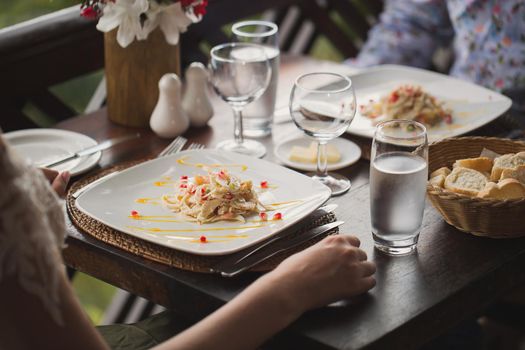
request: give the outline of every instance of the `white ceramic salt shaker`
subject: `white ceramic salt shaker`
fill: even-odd
[[[186,88],[182,104],[183,108],[190,120],[192,126],[199,127],[204,127],[213,115],[214,111],[208,96],[207,91],[208,72],[203,64],[199,62],[193,62],[187,69],[185,73],[186,83]]]
[[[172,138],[183,134],[188,128],[190,123],[188,117],[182,108],[181,99],[181,93],[182,85],[178,76],[173,73],[168,73],[163,75],[159,81],[159,98],[150,118],[150,128],[159,136],[165,138]]]

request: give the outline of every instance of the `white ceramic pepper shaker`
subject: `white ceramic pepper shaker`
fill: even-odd
[[[183,134],[188,128],[190,123],[188,117],[182,108],[181,99],[181,93],[182,85],[178,76],[173,73],[168,73],[163,75],[159,81],[159,98],[150,118],[150,128],[159,136],[165,138],[172,138]]]
[[[208,72],[204,65],[199,62],[193,62],[187,69],[185,73],[186,88],[182,104],[183,108],[190,120],[191,125],[197,127],[204,127],[213,115],[214,111],[208,96],[207,91]]]

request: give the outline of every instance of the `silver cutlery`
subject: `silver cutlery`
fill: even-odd
[[[56,166],[70,161],[78,158],[90,155],[117,145],[124,142],[134,139],[139,138],[141,134],[137,133],[137,134],[128,135],[120,137],[107,140],[100,143],[94,146],[78,151],[73,154],[42,164],[38,164],[39,167],[43,167],[48,168]]]
[[[221,269],[212,269],[213,272],[218,272],[225,277],[233,277],[246,270],[280,253],[298,246],[303,243],[307,242],[343,224],[345,221],[337,221],[329,223],[311,229],[293,238],[286,240],[281,240],[277,242],[272,246],[262,250],[257,254],[252,255],[231,266],[222,267]]]
[[[239,263],[266,247],[277,241],[287,237],[301,229],[301,226],[294,226],[286,229],[265,241],[256,244],[248,248],[249,251],[245,250],[232,254],[211,268],[211,272],[220,272],[229,269]],[[305,222],[311,223],[329,213],[334,211],[337,207],[337,204],[330,204],[319,208],[309,215],[304,221]]]
[[[178,136],[165,148],[157,155],[157,159],[158,158],[171,154],[178,152],[182,149],[187,142],[188,140],[182,136]]]
[[[205,145],[199,143],[195,143],[195,141],[193,144],[192,142],[186,150],[197,150],[204,149],[205,147]]]

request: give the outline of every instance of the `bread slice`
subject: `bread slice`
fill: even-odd
[[[456,161],[453,166],[454,168],[458,167],[462,167],[471,169],[476,170],[483,173],[491,173],[493,165],[493,160],[487,157],[476,157],[478,158],[473,158],[461,159]]]
[[[483,189],[488,181],[487,177],[479,171],[467,168],[457,167],[447,176],[444,183],[444,187],[449,190],[457,193],[472,196],[477,196],[478,192]]]
[[[438,174],[437,176],[432,177],[429,181],[429,182],[431,185],[443,188],[446,177],[446,176],[442,174]]]
[[[496,184],[497,183],[492,182],[488,182],[484,189],[478,193],[478,197],[483,198],[500,199],[500,200],[525,198],[525,186],[515,179],[510,179],[505,179]]]
[[[431,179],[439,175],[443,175],[444,177],[448,176],[451,172],[451,171],[449,168],[445,167],[441,167],[430,174],[430,177]]]
[[[519,165],[525,165],[525,152],[521,152],[517,154],[506,154],[499,157],[494,160],[494,165],[492,169],[491,175],[490,177],[491,181],[498,181],[501,177],[503,170],[508,169],[512,170],[516,169]]]
[[[501,172],[500,181],[505,179],[512,178],[517,180],[523,184],[524,186],[525,184],[525,165],[519,165],[517,168],[513,169],[505,169]]]

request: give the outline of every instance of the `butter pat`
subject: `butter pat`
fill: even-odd
[[[316,149],[307,148],[298,146],[293,146],[291,150],[291,152],[289,158],[291,161],[303,163],[316,163],[317,151]]]
[[[308,148],[299,146],[293,146],[290,154],[289,159],[292,161],[304,163],[317,163],[317,144],[313,141]],[[333,145],[328,144],[326,148],[327,160],[328,163],[336,163],[340,161],[341,155],[337,148]]]

